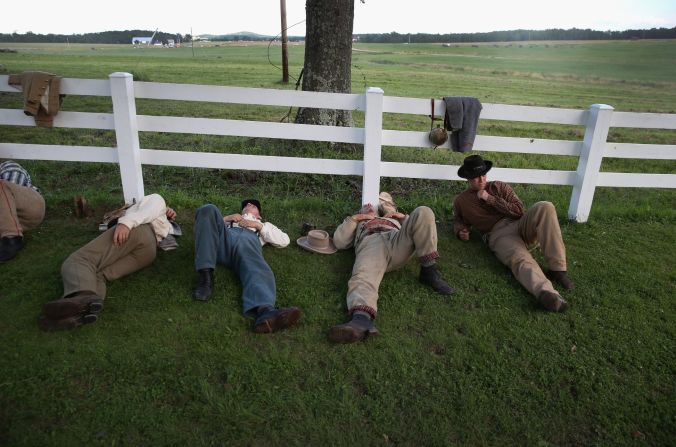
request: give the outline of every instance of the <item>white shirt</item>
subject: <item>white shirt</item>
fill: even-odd
[[[152,194],[143,197],[140,201],[128,208],[123,216],[118,219],[118,223],[123,224],[131,229],[135,228],[143,224],[150,223],[158,242],[165,238],[172,232],[172,227],[166,216],[167,207],[164,199],[158,194]]]
[[[258,231],[258,236],[262,246],[268,243],[273,246],[279,248],[283,248],[289,245],[290,239],[288,235],[270,222],[264,222],[253,214],[247,213],[242,215],[243,220],[255,221],[261,223],[264,227]],[[239,224],[235,222],[228,222],[225,224],[231,224],[232,227],[239,227]],[[247,228],[248,230],[257,231],[255,228]]]

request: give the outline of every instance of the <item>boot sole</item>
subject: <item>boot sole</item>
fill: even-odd
[[[539,302],[540,306],[545,310],[551,312],[564,313],[569,307],[569,303],[560,297],[545,297],[544,299],[540,297]]]
[[[297,308],[292,308],[287,311],[281,312],[274,318],[270,318],[254,326],[254,332],[259,333],[271,333],[291,326],[297,323],[301,316],[301,311]]]

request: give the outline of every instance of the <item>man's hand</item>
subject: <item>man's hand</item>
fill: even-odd
[[[383,217],[388,218],[392,218],[400,220],[405,218],[407,216],[404,214],[399,212],[396,212],[392,213],[388,213]]]
[[[484,189],[477,191],[477,196],[480,200],[484,200],[484,201],[488,200],[489,196],[490,196]]]
[[[459,231],[457,235],[460,240],[464,241],[468,241],[470,237],[470,233],[469,229],[464,228],[460,230]]]
[[[126,225],[118,223],[115,227],[113,237],[113,241],[115,245],[120,246],[128,240],[129,234],[131,230]]]
[[[233,214],[226,216],[223,218],[224,222],[234,222],[239,223],[243,219],[241,215],[242,214],[237,213],[235,214]]]
[[[352,215],[351,218],[353,221],[358,222],[365,220],[370,220],[374,218],[374,215],[372,214],[354,214],[356,215]]]
[[[263,224],[260,222],[252,220],[241,219],[238,222],[239,227],[244,228],[254,228],[259,231],[263,228]]]
[[[166,217],[170,220],[174,220],[177,214],[173,209],[169,208],[167,208],[166,211]]]

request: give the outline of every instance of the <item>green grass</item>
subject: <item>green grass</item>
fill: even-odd
[[[557,207],[576,290],[564,294],[573,307],[564,315],[545,314],[477,237],[464,244],[451,236],[452,198],[465,187],[459,182],[383,178],[381,188],[392,192],[403,211],[429,204],[438,216],[440,269],[458,291],[451,298],[435,295],[417,283],[418,268],[414,260],[403,270],[386,274],[380,290],[378,327],[382,336],[357,345],[335,346],[326,341],[329,327],[344,321],[346,291],[354,256],[350,250],[326,257],[301,250],[295,243],[304,221],[330,231],[359,205],[361,177],[277,173],[143,166],[146,192],[160,192],[177,211],[184,231],[178,251],[160,253],[151,267],[110,284],[105,308],[98,323],[65,333],[40,333],[35,322],[42,304],[61,295],[60,265],[71,252],[96,236],[100,216],[123,200],[118,167],[104,163],[22,161],[44,192],[48,213],[42,226],[26,235],[27,248],[0,269],[0,442],[12,446],[55,445],[526,445],[541,446],[672,445],[676,435],[674,412],[675,345],[674,264],[676,194],[670,189],[597,188],[589,223],[578,224],[565,220],[571,187],[514,184],[525,204],[550,199]],[[487,102],[586,108],[593,103],[607,103],[622,111],[674,112],[674,41],[657,42],[553,43],[478,45],[357,45],[376,52],[354,54],[353,89],[361,93],[366,85],[383,87],[387,95],[425,97],[467,93]],[[194,283],[192,219],[195,209],[207,201],[233,212],[243,196],[260,196],[267,218],[288,232],[293,243],[286,249],[264,248],[265,256],[276,274],[279,305],[299,305],[305,314],[298,328],[266,336],[252,334],[249,320],[241,315],[240,286],[234,274],[219,266],[216,291],[210,303],[194,303],[189,296]],[[105,78],[112,71],[134,71],[151,81],[283,88],[280,72],[268,64],[265,46],[224,46],[174,50],[135,50],[122,46],[17,46],[19,53],[0,53],[0,63],[8,73],[37,68],[70,77]],[[359,159],[361,148],[336,150],[327,145],[239,138],[143,133],[141,146],[164,149]],[[278,121],[286,109],[139,100],[139,114],[221,117]],[[115,146],[113,132],[0,126],[0,140],[7,142]],[[576,127],[485,121],[480,125],[480,134],[580,140],[583,130]],[[498,166],[574,170],[578,161],[573,157],[486,153]],[[385,160],[459,164],[464,155],[428,149],[384,148]],[[675,173],[674,161],[604,160],[603,171]],[[676,144],[676,131],[612,129],[610,141]],[[66,97],[65,110],[111,111],[109,99]],[[386,116],[386,128],[426,130],[430,125],[423,118]],[[83,219],[73,217],[72,198],[83,193],[93,207],[93,215]],[[0,94],[0,108],[20,108],[19,95]],[[302,47],[291,47],[292,73],[302,65]],[[646,70],[645,60],[663,60]]]

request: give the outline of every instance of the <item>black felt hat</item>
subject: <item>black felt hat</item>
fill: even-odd
[[[261,205],[259,201],[255,199],[246,199],[242,201],[241,205],[241,209],[245,209],[243,208],[248,204],[252,204],[258,208],[259,214],[263,213],[262,212],[262,210]]]
[[[462,165],[457,171],[458,176],[466,179],[470,179],[478,177],[486,174],[492,167],[492,162],[488,160],[484,160],[481,156],[477,155],[472,155],[465,158]]]

